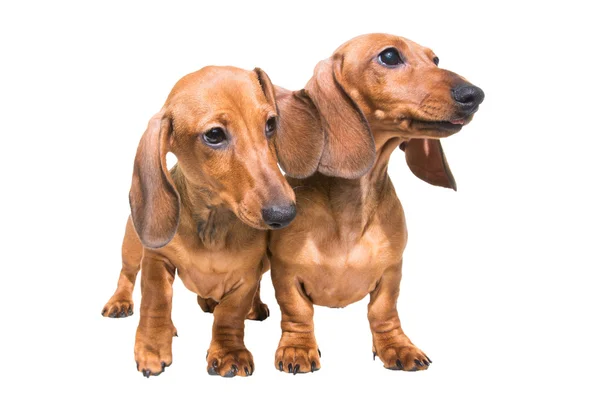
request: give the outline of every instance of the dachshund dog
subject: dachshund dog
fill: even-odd
[[[125,317],[132,314],[132,292],[137,274],[141,266],[142,295],[139,324],[135,342],[135,359],[143,376],[158,375],[172,362],[172,337],[177,333],[171,319],[172,287],[176,271],[187,288],[198,295],[198,302],[205,312],[214,312],[212,339],[207,355],[209,375],[248,376],[254,372],[253,357],[244,344],[244,319],[264,320],[270,312],[259,296],[259,282],[269,263],[263,260],[267,247],[267,230],[284,227],[295,218],[295,195],[278,168],[273,139],[278,123],[274,87],[265,73],[259,69],[248,71],[230,67],[206,67],[182,78],[174,87],[161,111],[152,117],[137,149],[130,193],[131,214],[127,224],[122,250],[123,264],[116,291],[102,311],[102,316]],[[166,166],[166,152],[172,152],[179,161],[169,172]]]
[[[282,231],[272,232],[269,245],[272,279],[282,314],[282,334],[275,358],[275,368],[291,373],[314,371],[320,369],[320,355],[313,328],[313,305],[343,307],[360,300],[369,294],[368,316],[373,340],[373,354],[379,356],[387,369],[415,371],[427,369],[431,360],[411,342],[402,329],[396,307],[402,271],[402,258],[407,239],[404,213],[387,172],[389,157],[395,148],[403,149],[409,169],[419,178],[433,185],[457,189],[439,140],[456,133],[472,119],[484,97],[483,91],[456,74],[438,67],[438,59],[431,50],[403,38],[385,34],[370,34],[355,38],[339,47],[330,58],[318,63],[313,76],[303,90],[292,92],[276,87],[281,123],[275,141],[279,161],[296,193],[298,214],[294,223]]]

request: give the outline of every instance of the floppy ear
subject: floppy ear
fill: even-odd
[[[166,166],[166,154],[168,150],[168,140],[171,134],[171,121],[161,111],[150,120],[146,131],[140,141],[135,158],[132,182],[129,196],[132,220],[136,231],[143,245],[148,248],[159,248],[164,246],[174,237],[179,223],[180,203],[180,198]]]
[[[313,174],[317,169],[323,148],[323,135],[317,111],[311,100],[304,94],[304,90],[293,92],[279,87],[273,86],[267,74],[259,68],[255,68],[259,81],[268,101],[275,105],[279,116],[277,130],[273,139],[280,167],[289,175],[296,178],[305,178]]]
[[[402,143],[400,147],[405,151],[406,161],[412,173],[422,180],[432,185],[450,188],[456,191],[457,186],[445,156],[443,150],[440,140],[434,139],[411,139],[407,142]]]
[[[305,178],[315,173],[322,155],[324,144],[324,135],[318,111],[313,103],[303,90],[293,92],[276,86],[276,97],[280,117],[278,129],[274,137],[275,146],[279,162],[283,170],[289,175],[295,178]]]
[[[364,115],[345,90],[341,81],[342,57],[338,56],[322,61],[316,66],[313,78],[308,83],[305,90],[314,103],[320,115],[320,120],[323,128],[325,143],[318,170],[323,174],[351,179],[357,178],[365,174],[374,163],[376,154],[374,140],[368,123]]]

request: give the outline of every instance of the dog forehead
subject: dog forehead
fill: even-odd
[[[227,101],[257,97],[262,93],[258,79],[254,72],[241,69],[234,67],[208,66],[185,76],[178,81],[172,90],[169,99],[177,97],[183,97],[190,101],[194,99],[205,102],[210,101],[218,101],[223,102]]]
[[[268,102],[260,86],[257,75],[253,72],[233,67],[221,67],[211,66],[187,75],[178,81],[167,100],[166,106],[170,111],[180,128],[194,129],[208,120],[226,125],[233,124],[238,120],[247,120],[253,116],[265,114],[272,108]]]
[[[432,53],[432,51],[409,39],[399,36],[382,33],[374,33],[372,34],[367,34],[356,37],[341,45],[334,53],[350,58],[359,58],[370,57],[378,53],[388,47],[394,47],[403,53]]]
[[[176,102],[168,108],[174,124],[174,131],[185,134],[191,134],[203,131],[215,126],[221,126],[239,135],[245,132],[254,132],[256,127],[263,129],[265,121],[265,117],[271,113],[271,109],[268,104],[262,105],[252,105],[252,107],[243,107],[225,102],[214,101],[208,102],[203,102],[196,99],[192,102]]]

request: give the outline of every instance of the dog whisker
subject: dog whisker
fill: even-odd
[[[292,187],[292,191],[293,190],[295,191],[296,189],[303,188],[311,188],[308,186],[304,185],[300,185],[298,186]]]
[[[314,204],[316,204],[316,202],[311,199],[307,198],[309,197],[300,196],[299,198],[306,200]]]

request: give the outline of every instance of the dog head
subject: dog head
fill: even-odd
[[[161,111],[151,119],[139,145],[136,155],[130,196],[131,214],[135,228],[144,246],[156,249],[167,244],[175,234],[178,226],[181,203],[180,194],[166,165],[166,153],[171,152],[178,158],[177,171],[182,177],[188,193],[205,192],[217,206],[222,205],[232,210],[241,221],[257,229],[275,229],[287,225],[295,217],[295,195],[278,168],[274,145],[271,139],[278,127],[278,116],[273,85],[262,70],[247,71],[229,67],[206,67],[181,79],[174,87]]]
[[[438,59],[432,51],[404,38],[385,34],[370,34],[357,37],[339,47],[330,58],[322,61],[316,66],[314,74],[303,91],[289,92],[278,88],[278,99],[282,116],[281,130],[275,138],[282,168],[291,176],[304,177],[317,171],[328,175],[350,178],[360,177],[370,169],[376,157],[376,147],[394,137],[403,138],[401,147],[406,153],[407,163],[416,176],[434,185],[457,188],[438,140],[457,132],[472,119],[484,97],[483,91],[456,74],[438,67]],[[292,148],[309,162],[302,164],[293,157]]]

